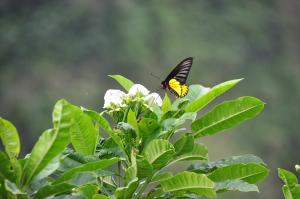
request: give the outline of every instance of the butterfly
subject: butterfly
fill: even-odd
[[[161,82],[162,88],[165,89],[167,88],[172,93],[177,97],[182,97],[186,96],[189,90],[188,86],[186,85],[186,81],[191,68],[193,62],[193,58],[192,57],[188,57],[179,63],[171,72],[166,78],[165,80]]]

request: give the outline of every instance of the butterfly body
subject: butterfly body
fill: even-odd
[[[177,97],[184,97],[188,92],[188,86],[186,85],[186,81],[193,62],[193,58],[192,57],[188,57],[179,63],[171,72],[167,77],[161,84],[163,89],[167,89]]]

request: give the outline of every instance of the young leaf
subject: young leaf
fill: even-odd
[[[208,177],[203,174],[198,174],[190,172],[185,171],[181,173],[180,173],[173,177],[164,180],[160,182],[164,192],[176,192],[183,191],[183,193],[187,191],[190,192],[195,193],[201,196],[213,197],[217,196],[214,190],[214,182],[209,179]]]
[[[220,182],[228,180],[242,180],[251,184],[257,183],[257,182],[261,180],[267,176],[269,171],[268,170],[265,166],[259,164],[253,163],[241,163],[239,164],[231,165],[214,170],[208,177],[215,182]]]
[[[240,180],[225,180],[227,181],[219,182],[215,183],[215,190],[218,192],[232,191],[249,192],[253,192],[253,191],[257,192],[259,191],[257,186],[254,184],[250,184],[244,181]]]
[[[160,168],[164,166],[165,166],[165,164],[171,160],[173,155],[174,155],[175,151],[174,147],[166,140],[158,139],[154,139],[156,140],[151,141],[146,147],[143,152],[143,154],[146,160],[155,168]]]
[[[16,129],[13,124],[6,120],[0,117],[0,138],[3,144],[5,151],[9,157],[11,159],[17,157],[20,151],[20,142],[18,133]]]
[[[163,113],[165,113],[171,110],[172,106],[171,100],[170,99],[167,94],[168,93],[166,93],[163,100],[162,105],[162,109]]]
[[[233,80],[227,81],[216,86],[211,89],[203,95],[189,104],[186,109],[187,112],[197,112],[207,105],[209,103],[215,99],[215,98],[231,88],[235,85],[240,81],[243,79],[235,79],[237,80]]]
[[[134,84],[132,81],[120,75],[108,75],[117,81],[126,91],[130,91],[129,90]]]
[[[253,97],[249,97],[241,97],[237,99],[224,102],[218,105],[212,110],[199,119],[195,120],[192,124],[192,128],[193,134],[196,138],[202,136],[211,135],[221,131],[232,127],[246,120],[248,120],[254,117],[261,112],[264,106],[263,102]]]
[[[87,163],[74,168],[68,170],[61,175],[53,184],[58,184],[68,180],[72,178],[76,173],[80,172],[89,171],[93,171],[107,167],[112,165],[118,161],[118,158],[112,158],[110,159],[105,159],[92,162]]]
[[[30,157],[26,161],[24,166],[24,170],[22,178],[22,184],[25,188],[37,174],[44,168],[48,165],[51,160],[63,151],[66,146],[70,143],[70,135],[69,135],[71,124],[71,113],[68,107],[68,103],[64,100],[59,100],[56,104],[54,108],[53,115],[53,121],[54,129],[47,130],[42,134],[32,150]]]
[[[78,153],[82,155],[90,155],[94,154],[96,148],[96,144],[98,141],[99,133],[97,129],[95,127],[90,117],[83,112],[80,108],[70,104],[70,108],[73,122],[71,130],[71,142],[73,146]]]

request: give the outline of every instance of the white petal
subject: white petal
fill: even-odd
[[[146,96],[145,99],[147,101],[151,104],[155,104],[159,106],[163,105],[162,104],[162,100],[160,96],[158,95],[160,94],[155,93],[151,93],[151,94]]]
[[[149,94],[150,92],[149,90],[142,85],[140,84],[134,84],[130,89],[128,93],[128,95],[133,96],[137,94],[138,93],[140,93],[144,95],[145,96]]]
[[[123,91],[119,90],[110,89],[106,91],[104,98],[104,104],[103,108],[107,108],[108,107],[112,104],[120,105],[121,104],[123,99],[126,95]]]

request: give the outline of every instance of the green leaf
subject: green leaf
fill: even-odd
[[[156,140],[151,141],[146,147],[143,152],[143,155],[148,162],[155,168],[160,168],[166,165],[166,163],[170,161],[175,153],[175,150],[173,146],[166,140],[158,139],[154,139]]]
[[[12,163],[4,152],[0,151],[0,179],[7,179],[12,182],[17,182],[17,173]]]
[[[127,199],[132,198],[132,197],[138,186],[139,185],[138,178],[136,178],[130,182],[126,187],[120,187],[116,189],[115,194],[116,199]]]
[[[207,160],[208,158],[208,151],[206,146],[199,144],[194,144],[192,151],[188,152],[176,157],[177,158],[172,161],[172,164],[179,161],[190,160]]]
[[[181,173],[180,173],[173,177],[164,180],[160,182],[164,192],[180,192],[178,191],[190,192],[195,193],[202,196],[213,197],[217,196],[214,190],[214,182],[209,179],[208,177],[203,174],[198,174],[190,172],[185,171]]]
[[[37,193],[34,195],[33,199],[43,199],[51,196],[60,194],[64,193],[69,192],[76,186],[65,183],[59,183],[61,184],[53,185],[48,185],[39,189]]]
[[[299,165],[295,165],[295,168],[298,173],[300,173],[300,166]]]
[[[224,167],[219,168],[213,171],[208,177],[215,182],[220,182],[228,180],[242,180],[251,184],[257,183],[257,182],[261,180],[267,176],[269,171],[268,170],[265,166],[259,164],[253,163],[241,163],[239,164],[231,165]]]
[[[108,199],[110,198],[106,196],[101,194],[96,194],[91,198],[94,199]]]
[[[196,120],[192,123],[192,128],[193,134],[196,138],[202,136],[211,135],[221,131],[232,127],[246,120],[248,120],[254,117],[263,110],[264,104],[262,101],[253,97],[241,97],[237,99],[224,102],[218,105],[211,111],[206,114],[201,118]]]
[[[188,169],[194,172],[205,173],[211,172],[212,171],[218,168],[224,167],[230,165],[242,163],[255,163],[265,165],[261,158],[258,157],[251,154],[244,154],[246,155],[237,156],[233,156],[218,160],[217,161],[205,162],[198,164],[194,164]]]
[[[191,103],[192,102],[204,95],[211,90],[209,89],[211,88],[205,87],[203,86],[198,84],[194,84],[189,86],[189,90],[188,94],[184,97],[184,99],[188,99]]]
[[[163,113],[165,113],[171,110],[172,106],[171,100],[170,99],[167,94],[166,92],[163,100],[161,110],[162,108]]]
[[[13,198],[20,199],[18,198],[22,199],[29,198],[26,193],[22,191],[17,187],[15,183],[8,181],[10,180],[5,180],[5,188],[7,192],[10,192],[7,194],[12,196],[13,197],[8,196],[8,198]]]
[[[282,180],[285,184],[286,185],[289,187],[294,187],[297,183],[298,185],[298,180],[296,176],[291,172],[283,169],[278,168],[278,175]]]
[[[70,179],[77,173],[87,171],[95,171],[112,165],[118,161],[118,158],[113,158],[109,159],[105,159],[92,162],[90,162],[68,170],[61,175],[53,184],[57,184],[61,183]]]
[[[160,132],[160,125],[155,119],[149,118],[143,118],[139,121],[138,126],[139,130],[141,138],[142,138],[142,144],[145,148],[147,146],[149,142],[150,142],[154,139],[157,138]]]
[[[296,185],[294,186],[296,187],[291,188],[286,185],[283,186],[282,189],[285,199],[299,199],[300,197],[300,185],[298,184]]]
[[[64,100],[59,100],[56,104],[54,108],[53,115],[53,121],[54,129],[47,130],[42,134],[32,150],[30,157],[26,161],[24,166],[24,170],[22,178],[22,185],[24,186],[28,185],[35,176],[50,163],[52,159],[62,152],[66,146],[70,143],[70,135],[69,135],[71,124],[71,113],[69,108],[68,110],[68,103]]]
[[[77,195],[79,195],[86,199],[90,199],[93,198],[94,195],[97,194],[97,193],[99,189],[97,185],[91,184],[85,184],[78,188],[78,192]]]
[[[85,114],[86,113],[88,115],[100,125],[100,127],[106,131],[110,131],[112,130],[110,125],[109,123],[101,114],[94,111],[83,108],[82,108]]]
[[[117,81],[126,91],[130,91],[129,90],[133,85],[134,83],[130,80],[120,75],[108,75]]]
[[[0,138],[3,144],[5,151],[9,157],[11,159],[17,157],[20,151],[20,142],[18,133],[14,125],[8,121],[0,117]]]
[[[144,158],[143,156],[137,156],[137,177],[139,178],[143,178],[151,176],[153,173],[153,168],[151,164],[145,159]]]
[[[166,173],[162,173],[157,175],[153,177],[151,181],[152,183],[165,180],[174,176],[172,174],[171,172],[164,172]]]
[[[219,84],[211,89],[203,95],[189,104],[186,109],[187,112],[197,112],[207,105],[209,103],[215,99],[215,98],[231,88],[235,85],[240,81],[243,79],[235,79],[237,80],[232,80]]]
[[[194,137],[191,135],[187,134],[186,136],[186,134],[184,135],[174,143],[174,145],[176,153],[177,156],[181,155],[185,153],[187,153],[193,150],[194,144]]]
[[[59,168],[60,164],[60,155],[57,156],[50,161],[48,165],[44,168],[35,176],[33,180],[36,181],[38,181],[49,176],[50,175]]]
[[[136,117],[135,112],[134,112],[130,109],[128,112],[127,119],[127,123],[129,123],[134,129],[136,133],[136,143],[138,146],[140,139],[140,135],[139,131],[138,124]]]
[[[226,180],[228,181],[219,182],[215,183],[215,190],[218,192],[232,191],[249,192],[257,192],[259,191],[257,186],[253,184],[250,184],[244,181],[240,180]]]
[[[86,114],[78,107],[70,104],[70,108],[72,115],[72,120],[73,122],[71,130],[71,142],[74,148],[79,154],[84,155],[90,155],[94,154],[96,147],[96,143],[98,142],[99,134],[98,130],[95,127],[91,118]]]

